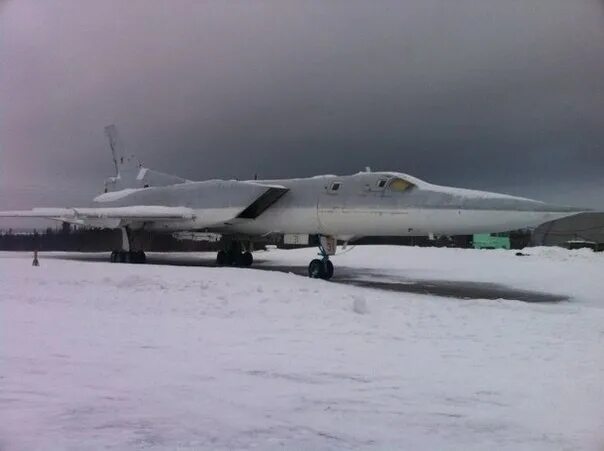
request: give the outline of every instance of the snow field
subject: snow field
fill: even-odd
[[[367,276],[502,282],[511,286],[571,295],[571,301],[554,304],[530,304],[513,301],[461,300],[360,288],[275,272],[247,269],[126,265],[41,258],[41,268],[32,268],[29,254],[0,253],[0,450],[95,449],[466,449],[550,450],[555,449],[601,449],[604,445],[604,307],[603,255],[552,249],[534,249],[532,257],[515,257],[512,252],[361,246],[334,259],[335,265],[369,269]],[[274,251],[257,255],[270,263],[307,265],[315,250]]]

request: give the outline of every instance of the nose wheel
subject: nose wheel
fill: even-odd
[[[315,259],[310,262],[308,269],[308,274],[310,278],[329,280],[334,276],[334,266],[328,257],[331,255],[335,255],[335,251],[337,243],[335,237],[331,237],[319,236],[319,247],[321,259]]]
[[[332,262],[328,259],[313,259],[309,265],[308,270],[309,277],[319,279],[328,280],[332,278],[334,273],[334,266]]]

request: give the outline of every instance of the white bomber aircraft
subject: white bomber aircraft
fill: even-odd
[[[111,253],[111,262],[145,263],[145,252],[134,248],[133,232],[144,230],[173,232],[192,231],[215,233],[223,236],[226,247],[217,254],[217,265],[251,266],[253,243],[273,234],[281,234],[307,245],[310,234],[319,237],[320,257],[309,264],[309,277],[330,279],[335,271],[329,256],[335,254],[337,240],[348,241],[354,237],[377,236],[396,236],[457,235],[501,232],[538,225],[548,221],[576,214],[587,210],[546,204],[540,201],[500,194],[434,185],[400,172],[366,172],[345,176],[327,175],[297,179],[240,181],[226,180],[191,181],[142,167],[134,156],[125,152],[113,125],[105,128],[109,140],[118,176],[106,180],[105,193],[95,198],[90,208],[41,208],[25,211],[1,211],[0,216],[49,218],[82,226],[122,229],[122,249]]]

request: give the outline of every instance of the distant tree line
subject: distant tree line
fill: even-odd
[[[21,232],[16,233],[11,229],[0,231],[0,250],[7,251],[61,251],[84,252],[104,252],[116,250],[121,248],[122,239],[120,230],[93,228],[72,228],[69,223],[64,223],[60,229],[48,228],[42,232],[35,231],[25,233]],[[135,234],[136,243],[138,247],[151,252],[191,252],[218,251],[223,245],[219,242],[213,242],[183,239],[177,239],[172,234],[143,231]],[[417,237],[365,237],[350,242],[351,245],[372,244],[384,244],[429,247],[455,247],[466,248],[472,246],[472,235],[450,237],[442,236],[432,239],[423,236]],[[522,249],[530,244],[531,236],[530,232],[524,231],[510,232],[511,248],[516,249]],[[273,242],[281,248],[301,247],[283,245],[283,239]],[[318,246],[318,239],[313,236],[309,242],[309,246]]]
[[[93,228],[72,228],[69,223],[64,223],[60,229],[49,228],[40,232],[36,230],[32,232],[15,232],[11,229],[0,231],[0,250],[7,251],[62,251],[85,252],[103,252],[121,249],[122,239],[121,230]],[[220,247],[220,243],[178,239],[167,233],[156,233],[144,231],[135,233],[136,243],[147,251],[156,252],[163,252],[214,251]]]
[[[441,247],[468,248],[472,247],[473,241],[473,235],[458,235],[456,236],[438,236],[433,239],[426,236],[403,236],[399,237],[393,236],[371,237],[364,237],[351,242],[351,244],[381,244],[400,245],[424,247]],[[528,229],[509,232],[510,243],[511,249],[522,249],[531,245],[531,233]]]

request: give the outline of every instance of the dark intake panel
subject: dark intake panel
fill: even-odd
[[[285,188],[271,187],[250,205],[241,213],[236,217],[246,219],[255,219],[281,198],[289,189]]]

